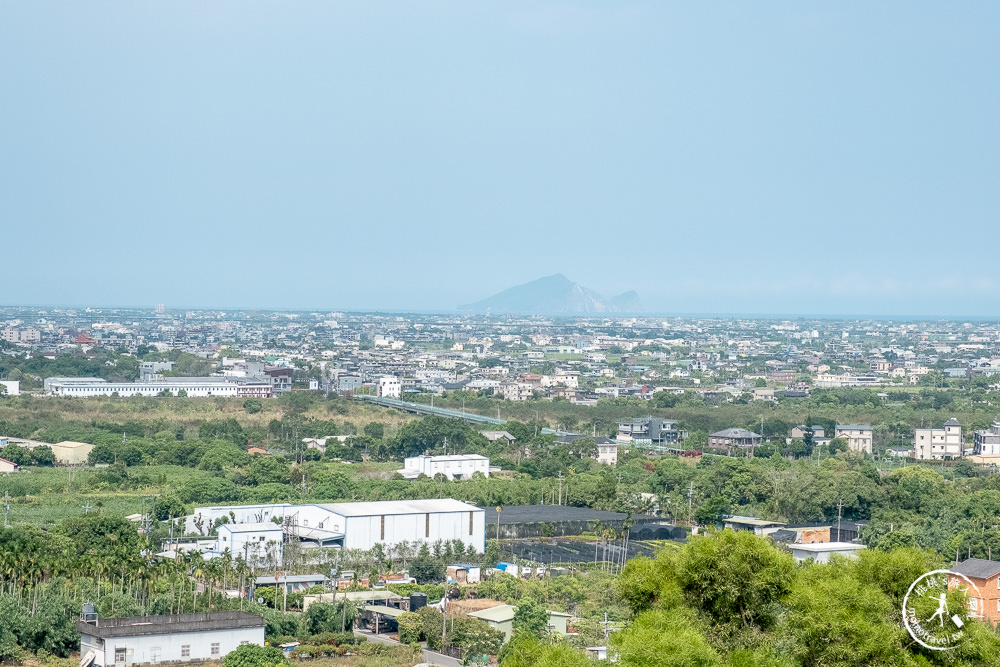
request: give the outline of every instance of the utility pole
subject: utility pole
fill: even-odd
[[[561,470],[560,470],[557,476],[559,483],[559,488],[558,505],[562,505],[562,484],[563,476]]]
[[[497,516],[497,540],[501,539],[500,538],[500,515],[502,511],[502,507],[498,505],[496,508]]]
[[[837,538],[838,543],[841,538],[841,526],[842,510],[843,504],[842,499],[838,501],[838,517]]]
[[[610,623],[607,618],[607,611],[604,614],[604,621],[602,622],[604,634],[605,641],[605,645],[607,645],[609,638],[609,629]]]
[[[82,510],[83,509],[85,514],[89,513],[89,510],[93,507],[87,503],[82,506]]]
[[[442,644],[441,648],[443,652],[445,649],[445,641],[447,626],[447,616],[446,612],[447,604],[447,593],[442,598],[442,615],[443,619],[442,632]]]
[[[689,504],[689,524],[691,523],[692,517],[693,493],[693,480],[689,486],[688,496]]]

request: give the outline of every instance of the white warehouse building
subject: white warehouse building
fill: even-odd
[[[218,551],[228,549],[235,557],[240,552],[231,546],[233,541],[267,543],[273,540],[274,530],[282,531],[281,527],[269,522],[274,516],[283,518],[285,535],[322,546],[350,549],[370,549],[377,543],[392,545],[406,541],[412,543],[433,543],[439,540],[458,540],[482,554],[485,547],[485,511],[475,506],[448,498],[438,499],[290,505],[219,506],[196,508],[185,524],[188,532],[206,534],[219,518],[226,517],[230,523],[219,527]],[[241,532],[240,524],[254,524]]]
[[[475,472],[480,472],[484,477],[489,477],[489,459],[485,456],[473,454],[465,455],[446,455],[430,456],[424,455],[404,458],[404,469],[397,471],[404,477],[408,479],[415,479],[422,474],[431,478],[438,474],[442,474],[449,480],[459,480],[471,478]]]

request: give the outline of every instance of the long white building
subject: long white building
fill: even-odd
[[[404,458],[404,468],[398,471],[402,476],[408,479],[415,479],[422,474],[432,479],[438,474],[442,474],[449,480],[459,480],[471,478],[475,472],[480,472],[484,477],[489,477],[489,459],[485,456],[473,454],[465,455],[446,455],[430,456],[424,455]]]
[[[60,396],[90,397],[118,395],[123,397],[132,396],[157,396],[165,390],[176,396],[183,390],[190,397],[220,396],[225,397],[270,397],[272,393],[272,384],[268,378],[240,377],[167,377],[144,380],[137,382],[110,382],[102,378],[49,378],[44,380],[43,387],[46,394]]]
[[[122,618],[99,618],[91,605],[85,605],[83,617],[77,624],[77,630],[81,633],[80,652],[83,667],[123,667],[146,664],[218,661],[243,644],[265,645],[265,625],[263,617],[240,611],[231,611],[163,616],[153,616]]]
[[[478,507],[452,499],[437,499],[292,505],[286,504],[200,507],[186,519],[186,532],[207,535],[217,520],[225,516],[229,522],[228,527],[221,527],[219,534],[231,540],[238,539],[240,543],[257,541],[266,543],[273,540],[275,524],[271,523],[274,517],[282,518],[285,536],[325,546],[353,549],[369,549],[378,543],[388,546],[404,542],[419,544],[458,540],[482,554],[485,547],[485,512]],[[228,548],[235,557],[236,551],[220,540],[217,546],[220,551]],[[238,524],[257,524],[257,531],[242,529]],[[235,529],[239,534],[238,538],[231,534]]]

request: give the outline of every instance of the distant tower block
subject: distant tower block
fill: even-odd
[[[156,314],[164,314],[165,312],[165,308],[164,304],[161,303],[156,305],[154,310]]]

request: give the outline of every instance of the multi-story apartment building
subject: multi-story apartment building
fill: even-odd
[[[388,398],[401,399],[402,385],[400,378],[393,376],[384,376],[378,380],[377,388],[378,396]]]
[[[534,396],[535,387],[529,384],[521,383],[506,383],[499,386],[504,399],[512,401],[526,401]]]
[[[992,456],[1000,455],[1000,421],[994,420],[991,427],[992,428],[974,431],[974,455]]]
[[[873,433],[871,426],[865,425],[844,425],[836,424],[835,437],[846,439],[850,451],[872,454]]]
[[[954,417],[944,423],[943,428],[937,429],[916,429],[914,437],[914,455],[916,459],[931,460],[954,460],[964,455],[964,445],[961,425]]]
[[[617,438],[618,442],[633,442],[639,444],[651,444],[656,445],[677,443],[687,436],[687,432],[679,429],[677,421],[662,418],[646,417],[619,422]]]

